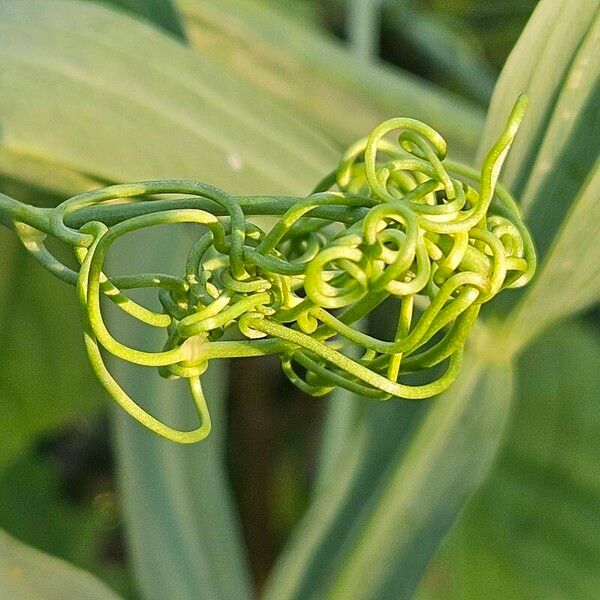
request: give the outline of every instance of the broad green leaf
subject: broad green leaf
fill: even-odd
[[[126,9],[135,15],[139,15],[151,22],[158,25],[180,38],[185,39],[185,34],[181,20],[177,10],[171,0],[102,0],[107,4],[111,4]]]
[[[84,350],[78,326],[78,308],[70,290],[36,265],[31,265],[31,259],[23,249],[19,247],[8,231],[0,231],[0,242],[2,246],[0,324],[0,335],[3,359],[0,366],[0,410],[2,414],[3,441],[0,445],[0,470],[9,465],[42,434],[47,433],[78,415],[84,415],[99,406],[101,397],[92,374],[83,357]]]
[[[326,484],[321,486],[297,533],[278,564],[266,596],[273,599],[322,597],[327,594],[337,597],[368,598],[411,598],[427,563],[464,504],[481,482],[498,446],[510,403],[511,369],[507,364],[488,365],[471,355],[460,379],[451,390],[428,405],[410,405],[397,401],[389,406],[373,405],[365,407],[365,414],[333,467]]]
[[[0,336],[2,347],[2,360],[0,364],[0,411],[2,415],[2,430],[5,434],[0,445],[0,471],[16,460],[22,453],[27,451],[40,435],[48,433],[74,417],[88,414],[100,405],[101,395],[85,359],[82,339],[77,327],[78,311],[77,304],[70,290],[36,264],[32,264],[31,258],[6,229],[0,232],[1,259],[0,264]],[[7,188],[0,183],[1,190]]]
[[[57,2],[12,2],[4,6],[0,27],[0,124],[5,151],[48,160],[111,182],[162,177],[191,177],[220,185],[233,192],[304,193],[337,162],[336,154],[322,137],[266,99],[264,95],[153,28],[91,3]],[[184,449],[168,445],[127,420],[117,430],[123,500],[131,522],[128,530],[134,566],[139,574],[144,593],[152,595],[149,573],[158,590],[176,590],[210,598],[215,589],[225,591],[220,597],[244,598],[248,593],[247,576],[227,488],[225,460],[218,448],[218,434],[203,446]],[[160,405],[176,423],[188,414],[184,396],[171,385],[167,396],[159,386],[125,372],[129,391],[141,391],[147,407]],[[170,230],[147,238],[146,259],[156,253],[170,263],[189,239]],[[214,420],[219,422],[218,389],[206,388],[207,396],[216,402]]]
[[[525,91],[530,97],[529,109],[503,171],[502,180],[519,198],[539,251],[542,265],[534,283],[520,295],[522,299],[511,328],[517,345],[522,345],[549,323],[586,307],[600,299],[600,280],[597,269],[600,258],[600,230],[592,225],[600,218],[597,198],[599,193],[598,156],[600,149],[600,120],[598,116],[598,104],[600,100],[600,3],[596,0],[579,0],[569,3],[552,0],[542,0],[504,68],[494,95],[480,152],[483,153],[497,134],[517,95]]]
[[[52,206],[74,194],[101,185],[101,181],[85,175],[55,161],[16,151],[0,143],[0,183],[3,193],[17,197],[22,201],[41,206]]]
[[[9,150],[57,162],[100,179],[114,181],[150,178],[195,178],[222,185],[233,193],[306,193],[337,161],[336,152],[315,132],[268,101],[265,96],[150,26],[93,4],[57,0],[52,2],[5,2],[0,27],[0,142]]]
[[[240,531],[229,490],[225,456],[226,408],[228,383],[227,362],[212,363],[208,373],[202,379],[213,424],[210,436],[198,444],[183,446],[157,437],[115,407],[116,439],[124,507],[132,556],[142,597],[147,600],[210,598],[240,600],[250,596],[250,582],[240,545]],[[132,396],[154,415],[175,427],[190,430],[198,420],[186,385],[161,379],[154,370],[116,361],[114,372]],[[173,230],[151,232],[133,237],[116,248],[113,264],[126,263],[128,272],[156,269],[160,272],[177,272],[185,260],[187,247],[194,243],[191,236],[176,226]],[[115,319],[112,327],[133,347],[147,347],[151,341],[160,347],[160,341],[148,336],[147,332],[126,318]],[[165,252],[169,239],[176,239],[180,243]]]
[[[352,439],[357,431],[364,408],[364,400],[346,390],[340,389],[335,389],[325,398],[326,406],[325,415],[322,426],[322,438],[319,450],[318,470],[314,489],[316,493],[326,489],[336,472],[336,462],[342,458],[347,442]]]
[[[67,598],[84,598],[88,600],[117,600],[117,596],[104,585],[87,573],[49,555],[31,548],[0,530],[0,596],[14,600],[63,600]]]
[[[598,224],[600,220],[600,160],[590,174],[589,180],[585,182],[573,204],[565,222],[548,254],[542,269],[510,319],[505,335],[515,349],[521,347],[550,324],[600,301],[600,236]]]
[[[559,137],[554,131],[562,124],[564,134],[570,134],[577,126],[578,109],[567,115],[561,102],[563,94],[571,95],[571,99],[576,100],[576,92],[585,94],[577,100],[576,108],[585,105],[586,98],[593,89],[594,77],[586,77],[580,68],[591,69],[590,75],[594,75],[596,68],[593,61],[580,64],[582,46],[592,41],[590,29],[595,19],[598,6],[597,0],[577,0],[569,5],[557,0],[541,0],[503,68],[492,99],[483,137],[479,149],[479,159],[483,158],[504,127],[505,120],[519,93],[527,93],[529,97],[528,111],[502,170],[502,180],[519,198],[524,209],[529,213],[536,198],[537,190],[531,190],[528,195],[524,195],[533,172],[541,174],[552,170],[553,164],[545,165],[540,159],[548,152],[556,160],[562,149],[570,145],[567,136]],[[552,148],[552,141],[558,142],[557,147]],[[557,106],[562,109],[556,114]]]
[[[201,445],[182,446],[158,439],[115,408],[116,435],[124,508],[128,529],[128,537],[142,598],[161,600],[165,598],[221,598],[242,599],[250,596],[250,580],[242,553],[238,549],[240,534],[238,521],[234,513],[225,464],[224,434],[226,427],[227,372],[226,365],[215,365],[203,379],[213,422],[212,434]],[[182,387],[130,372],[131,368],[120,368],[115,370],[133,395],[144,403],[144,407],[169,422],[189,428],[196,418]]]
[[[576,323],[566,322],[545,332],[523,353],[516,370],[516,395],[505,443],[486,482],[467,507],[464,515],[451,532],[420,590],[419,598],[453,600],[527,598],[532,600],[559,599],[594,599],[598,597],[600,565],[600,518],[597,508],[600,503],[600,451],[598,445],[600,430],[600,379],[596,376],[600,362],[600,344],[597,332]]]
[[[448,140],[451,153],[470,160],[478,143],[483,124],[483,115],[480,108],[420,78],[381,62],[365,63],[345,45],[331,35],[276,8],[276,3],[250,0],[179,0],[191,43],[242,79],[261,86],[344,145],[364,136],[382,120],[399,115],[421,119],[438,129]]]

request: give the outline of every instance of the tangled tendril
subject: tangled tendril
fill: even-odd
[[[523,115],[527,99],[520,97],[510,115],[506,129],[490,151],[480,172],[446,159],[446,141],[428,125],[406,117],[387,120],[345,152],[338,167],[306,198],[274,197],[234,197],[212,186],[192,181],[154,181],[112,186],[77,195],[52,209],[36,208],[0,195],[0,220],[15,230],[28,250],[53,274],[77,287],[89,360],[101,384],[127,412],[155,433],[184,444],[201,440],[210,432],[210,417],[199,379],[212,359],[279,354],[284,373],[299,388],[317,397],[337,386],[379,401],[393,396],[413,400],[431,397],[447,389],[458,376],[464,346],[482,305],[503,289],[524,286],[533,276],[536,262],[534,246],[512,197],[496,180]],[[148,273],[114,277],[105,274],[104,259],[113,242],[132,231],[172,223],[199,223],[204,231],[190,249],[182,276]],[[187,379],[201,423],[194,431],[179,431],[153,417],[126,394],[107,369],[101,350],[136,365],[157,366],[162,377]],[[114,338],[103,320],[102,298],[108,298],[131,317],[167,333],[163,350],[149,353],[128,346]],[[399,311],[388,340],[379,339],[357,329],[356,324],[389,297],[398,299]],[[48,234],[72,246],[80,267],[77,273],[60,262],[43,244]],[[157,288],[162,311],[156,312],[132,300],[124,292],[141,288]],[[277,215],[279,221],[267,232],[247,218],[258,215]],[[410,373],[424,373],[428,382],[411,386],[401,380]]]

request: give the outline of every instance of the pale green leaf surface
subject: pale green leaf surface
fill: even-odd
[[[264,95],[237,81],[217,67],[152,28],[97,6],[73,2],[14,2],[6,6],[0,22],[0,120],[3,146],[7,152],[46,159],[109,181],[164,177],[191,177],[220,185],[233,192],[306,192],[337,160],[335,152],[321,137],[265,99]],[[215,434],[202,446],[180,449],[152,436],[131,421],[120,419],[117,433],[124,506],[130,520],[128,533],[134,562],[145,596],[174,598],[219,597],[244,598],[248,593],[247,576],[229,496],[218,432],[224,427],[218,401],[221,395],[216,384],[206,387],[215,422]],[[146,377],[126,374],[126,387],[149,409],[181,425],[190,408],[177,384],[165,390]],[[185,239],[169,230],[147,239],[148,249],[140,253],[146,258],[158,255],[169,263]]]
[[[194,178],[221,185],[235,193],[305,193],[337,160],[336,154],[320,136],[266,100],[264,95],[241,83],[199,55],[147,25],[92,4],[65,1],[45,2],[15,2],[5,3],[0,24],[0,59],[4,67],[0,73],[0,142],[13,151],[49,159],[102,179],[117,181],[151,178]]]
[[[486,366],[471,355],[460,379],[451,390],[429,404],[413,405],[391,400],[388,406],[370,405],[333,468],[325,485],[322,485],[297,533],[278,564],[266,596],[273,599],[322,597],[328,594],[342,598],[407,598],[411,596],[429,559],[464,504],[480,483],[496,451],[510,402],[510,368],[506,365]]]
[[[181,445],[158,438],[116,407],[116,440],[124,507],[132,556],[142,597],[149,600],[212,598],[239,600],[250,596],[250,582],[241,547],[238,523],[229,490],[225,457],[226,406],[228,385],[227,362],[213,363],[202,379],[213,424],[210,436],[199,444]],[[152,414],[171,425],[183,429],[195,428],[197,420],[189,391],[183,383],[161,379],[154,369],[139,367],[113,360],[115,374],[133,398]],[[193,238],[181,226],[161,231],[148,231],[124,241],[115,250],[113,265],[124,263],[129,271],[157,270],[161,272],[177,272],[185,260],[187,246],[193,244]],[[161,347],[161,335],[149,336],[148,331],[131,320],[115,313],[112,322],[114,330],[133,347]],[[179,241],[167,250],[170,239]]]
[[[520,348],[550,324],[598,302],[600,298],[600,161],[590,174],[590,179],[584,183],[572,206],[567,219],[549,252],[546,261],[527,294],[515,310],[509,322],[505,336],[514,349]]]
[[[249,576],[239,544],[240,533],[230,494],[224,455],[225,410],[227,377],[226,366],[214,365],[203,379],[213,421],[211,436],[200,445],[182,446],[157,438],[116,408],[116,435],[124,509],[128,528],[128,535],[139,588],[143,598],[161,600],[165,598],[182,599],[207,598],[242,599],[250,596]],[[169,422],[184,427],[191,427],[197,418],[182,387],[131,372],[131,367],[114,369],[118,376],[127,382],[127,388],[148,410]]]
[[[448,140],[451,154],[471,160],[478,143],[483,124],[483,113],[479,107],[411,74],[380,62],[365,63],[344,44],[329,34],[276,8],[272,3],[249,0],[178,0],[184,17],[190,41],[241,78],[257,84],[285,101],[291,109],[309,119],[341,143],[346,144],[365,135],[382,120],[396,116],[407,116],[423,120],[439,130]]]
[[[534,600],[557,599],[596,599],[600,588],[600,519],[597,508],[600,503],[600,453],[598,443],[600,432],[600,378],[596,377],[600,360],[600,344],[597,332],[576,323],[566,322],[545,332],[523,353],[516,370],[517,391],[504,445],[486,482],[467,507],[464,515],[451,532],[420,589],[419,598],[452,600],[526,598]]]
[[[319,450],[318,470],[314,488],[315,494],[324,489],[336,474],[335,465],[343,454],[345,446],[354,436],[357,431],[364,408],[362,399],[349,391],[341,389],[334,389],[325,400],[326,404],[325,416],[322,426],[322,438]]]
[[[545,137],[554,117],[555,107],[564,88],[568,88],[568,82],[576,65],[578,52],[587,35],[596,15],[599,0],[576,0],[568,5],[560,0],[541,0],[505,64],[495,89],[479,150],[479,159],[483,159],[487,151],[501,133],[508,115],[519,93],[527,93],[529,97],[528,111],[502,170],[502,180],[517,196],[521,197],[542,149]]]
[[[552,0],[545,0],[540,3],[505,66],[494,95],[480,152],[484,152],[500,130],[517,95],[524,91],[531,97],[528,111],[503,170],[502,180],[519,198],[543,263],[533,284],[514,299],[521,298],[511,329],[513,350],[523,345],[551,322],[592,304],[600,299],[600,280],[596,266],[600,260],[600,229],[594,225],[600,217],[597,199],[600,193],[597,161],[600,150],[600,120],[598,110],[600,95],[600,4],[597,0],[579,0],[569,3]]]
[[[88,600],[117,600],[117,596],[101,583],[90,575],[56,558],[27,546],[0,530],[0,597],[15,600],[63,600],[67,598],[84,598]]]

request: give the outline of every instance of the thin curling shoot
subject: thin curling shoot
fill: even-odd
[[[40,209],[0,195],[0,221],[14,230],[28,251],[48,270],[77,289],[88,358],[99,381],[120,406],[150,430],[172,441],[188,443],[199,441],[210,433],[210,415],[200,380],[211,360],[277,354],[285,374],[296,387],[317,397],[339,387],[378,401],[395,397],[410,400],[428,399],[448,389],[459,375],[464,348],[482,306],[504,289],[526,286],[536,270],[536,256],[532,239],[509,192],[497,183],[500,171],[523,117],[528,100],[521,95],[509,117],[506,127],[479,171],[447,159],[446,141],[431,127],[414,119],[396,118],[382,123],[366,138],[353,144],[343,155],[339,164],[306,198],[232,196],[210,185],[187,180],[165,180],[116,185],[76,195],[53,209]],[[121,237],[143,228],[189,222],[203,226],[179,275],[151,272],[112,277],[104,263],[111,245]],[[126,393],[105,366],[106,353],[139,366],[156,367],[165,379],[186,378],[198,413],[199,426],[182,432],[154,418]],[[153,352],[138,350],[115,338],[105,322],[102,308],[105,301],[111,301],[133,319],[165,332],[164,347]],[[356,325],[384,301],[396,302],[397,316],[385,340],[361,331]],[[76,272],[59,261],[44,245],[50,235],[71,246],[80,266]],[[127,297],[128,289],[155,288],[163,310],[155,312]],[[269,231],[262,229],[251,217],[268,213],[279,218]],[[417,386],[405,379],[419,373]]]

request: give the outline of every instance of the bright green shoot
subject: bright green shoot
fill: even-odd
[[[99,381],[120,406],[146,427],[165,438],[182,443],[198,442],[210,432],[210,418],[200,379],[211,359],[278,354],[287,378],[310,395],[324,395],[336,386],[379,401],[395,397],[413,400],[428,398],[446,390],[458,376],[465,343],[482,305],[503,289],[524,286],[535,273],[536,257],[532,240],[509,193],[497,183],[500,170],[521,121],[528,101],[520,96],[502,135],[490,151],[480,172],[446,159],[446,142],[436,131],[421,122],[406,118],[389,119],[347,150],[338,167],[307,197],[233,197],[221,190],[195,181],[169,180],[116,185],[78,195],[51,209],[37,208],[0,195],[0,221],[14,229],[29,252],[54,275],[77,288],[88,358]],[[174,223],[197,223],[206,229],[189,251],[184,273],[178,277],[159,272],[112,277],[103,268],[110,245],[123,235],[145,228]],[[107,369],[101,350],[137,365],[158,367],[162,377],[187,379],[199,415],[200,425],[191,431],[179,431],[156,419],[126,394]],[[163,350],[147,353],[117,341],[104,323],[101,298],[108,298],[131,317],[167,333]],[[397,299],[400,308],[390,341],[379,339],[357,330],[356,324],[390,296]],[[48,234],[73,247],[80,269],[74,272],[52,255],[43,243]],[[163,311],[154,312],[125,296],[125,290],[156,287]],[[248,218],[262,214],[280,218],[267,233]],[[404,376],[423,371],[428,381],[418,386],[401,382]]]

